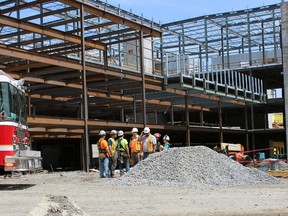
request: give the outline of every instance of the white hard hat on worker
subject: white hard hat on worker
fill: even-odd
[[[111,130],[110,135],[116,135],[117,133],[117,131],[115,130]]]
[[[166,134],[163,138],[163,140],[165,140],[170,141],[170,137],[167,135]]]
[[[118,130],[118,137],[120,137],[124,135],[124,133],[121,129],[119,132]]]
[[[145,127],[143,133],[145,134],[149,134],[150,132],[150,128],[149,127]]]
[[[99,136],[105,136],[106,134],[107,133],[103,130],[102,129],[99,133]]]

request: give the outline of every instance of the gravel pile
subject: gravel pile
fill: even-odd
[[[195,146],[197,147],[174,148],[158,153],[152,154],[145,160],[139,163],[128,173],[119,179],[115,180],[115,183],[126,186],[146,186],[181,187],[204,188],[217,186],[221,186],[225,187],[230,186],[260,184],[274,184],[279,182],[277,179],[263,172],[253,168],[244,167],[244,166],[230,159],[226,156],[218,153],[204,146]]]
[[[280,161],[279,164],[279,169],[282,171],[288,171],[288,164],[282,161]]]

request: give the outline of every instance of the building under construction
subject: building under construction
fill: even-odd
[[[219,142],[241,143],[248,150],[271,148],[277,148],[278,155],[287,156],[285,120],[286,97],[288,76],[288,4],[284,3],[244,10],[203,16],[165,24],[159,24],[98,0],[1,0],[0,5],[0,68],[16,79],[25,79],[27,87],[27,109],[29,128],[32,138],[32,147],[42,152],[44,166],[65,169],[88,169],[92,155],[91,145],[97,141],[97,133],[101,130],[121,129],[129,133],[133,127],[142,128],[149,126],[152,131],[170,135],[172,143],[176,146],[193,145],[202,145],[213,146]],[[273,151],[266,151],[267,156],[273,156]]]

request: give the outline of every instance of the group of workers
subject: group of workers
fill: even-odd
[[[155,152],[169,149],[170,145],[169,143],[170,139],[168,135],[163,136],[163,146],[160,141],[161,134],[157,133],[156,132],[153,136],[150,132],[150,128],[146,126],[139,136],[137,128],[133,128],[131,132],[133,134],[129,142],[124,137],[124,132],[121,130],[118,131],[118,134],[116,130],[110,130],[110,138],[106,142],[106,133],[103,129],[99,133],[100,138],[97,144],[99,152],[99,172],[101,178],[109,177],[114,178],[115,176],[115,169],[118,163],[120,172],[120,176],[124,176],[124,167],[128,173],[130,169],[130,158],[134,166],[140,161],[145,159],[151,154]]]

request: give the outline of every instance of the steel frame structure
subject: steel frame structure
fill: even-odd
[[[221,58],[221,69],[231,69],[231,55],[248,53],[250,63],[244,68],[236,68],[239,73],[260,78],[252,69],[256,67],[264,67],[281,62],[277,51],[280,45],[280,6],[276,5],[246,10],[200,17],[162,25],[98,0],[88,0],[84,2],[79,0],[3,0],[0,4],[0,68],[15,78],[24,78],[28,84],[27,96],[30,128],[34,138],[81,137],[84,142],[82,150],[84,159],[83,166],[88,172],[89,164],[89,134],[94,133],[103,128],[128,129],[132,127],[143,127],[147,125],[158,130],[176,130],[186,132],[188,145],[190,145],[190,130],[211,131],[221,134],[219,140],[223,142],[223,133],[253,133],[248,128],[236,131],[222,127],[222,107],[241,107],[260,102],[246,99],[231,98],[204,91],[189,91],[168,85],[164,65],[166,54],[183,54],[200,59],[200,72],[206,77],[205,72],[211,69],[212,58]],[[218,128],[204,127],[203,112],[217,112],[219,117]],[[191,125],[188,113],[193,111],[199,112],[202,119],[198,127]],[[169,123],[161,124],[157,123],[157,112],[165,112],[170,112]],[[185,121],[176,126],[174,120],[174,112],[185,112]],[[262,51],[262,63],[255,65],[253,52]],[[275,58],[272,63],[265,55],[268,50],[273,50]],[[128,64],[124,59],[128,57],[133,59],[134,65]],[[154,116],[154,121],[147,122],[147,113]],[[149,70],[144,66],[147,59],[152,64]],[[127,46],[134,46],[135,53],[131,53]],[[145,56],[147,52],[153,53],[149,57]]]

